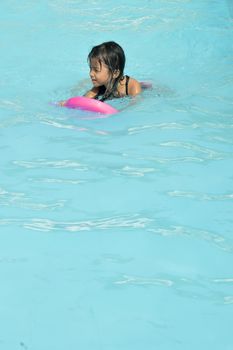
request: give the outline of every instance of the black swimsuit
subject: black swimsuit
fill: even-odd
[[[99,99],[102,95],[103,96],[106,90],[105,86],[101,86],[100,85],[99,90],[96,96],[95,95],[95,99]],[[127,75],[125,75],[126,80],[125,87],[125,93],[127,97],[128,95],[128,85],[130,77]],[[118,96],[113,96],[116,97]]]
[[[130,77],[127,75],[125,75],[126,79],[126,85],[125,83],[126,92],[126,96],[128,96],[128,85]]]

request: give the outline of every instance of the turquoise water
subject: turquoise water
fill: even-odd
[[[1,181],[0,186],[0,350],[93,350],[142,350],[194,350],[198,349],[233,350],[233,241],[232,237],[233,197],[233,176],[232,169],[233,147],[233,49],[232,45],[233,23],[233,7],[230,1],[199,0],[135,1],[130,4],[124,2],[55,0],[35,2],[31,0],[23,1],[10,0],[1,2],[0,129],[1,142],[0,151]],[[125,50],[127,61],[126,73],[139,79],[152,81],[155,89],[145,92],[133,106],[128,100],[110,102],[122,113],[106,118],[93,118],[93,114],[56,108],[48,103],[84,92],[89,83],[78,84],[88,78],[87,55],[91,47],[107,40],[116,40]]]

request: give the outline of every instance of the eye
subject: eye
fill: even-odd
[[[93,72],[97,73],[101,71],[96,67],[90,67],[90,71],[95,71]]]

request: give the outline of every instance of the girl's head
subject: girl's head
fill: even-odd
[[[94,86],[105,86],[105,92],[102,99],[103,100],[115,94],[116,94],[118,82],[122,79],[124,74],[125,60],[125,55],[123,50],[120,45],[112,41],[108,42],[104,42],[104,43],[94,47],[92,49],[88,56],[88,60],[90,68],[90,76],[92,80]]]

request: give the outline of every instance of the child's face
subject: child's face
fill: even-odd
[[[111,78],[110,72],[108,68],[104,63],[100,64],[100,63],[97,59],[93,59],[90,63],[90,77],[92,81],[94,87],[104,86],[103,85],[106,87],[108,82],[109,82],[110,76]]]

